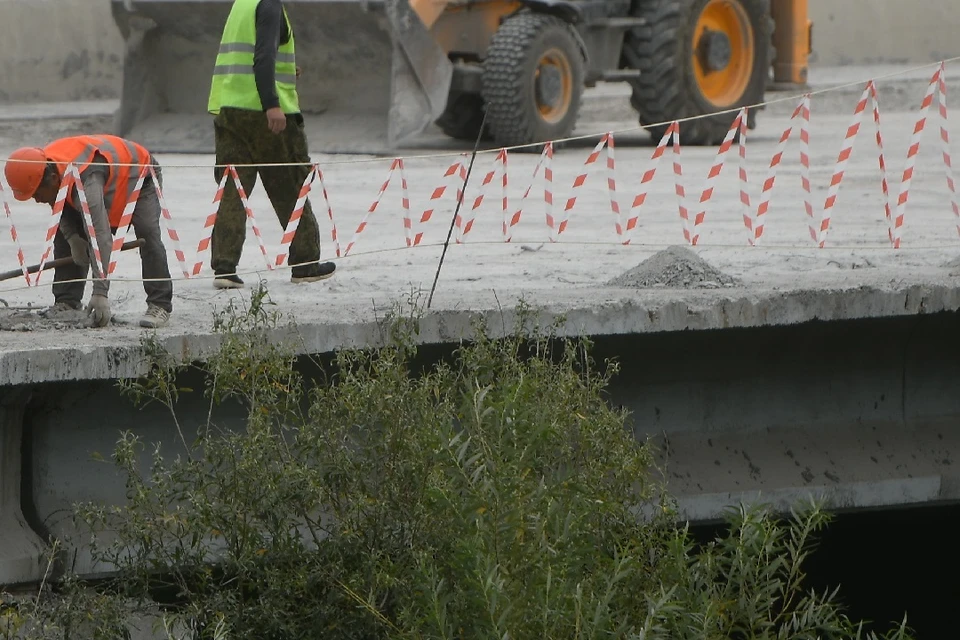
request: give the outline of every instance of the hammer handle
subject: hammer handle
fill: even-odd
[[[45,262],[43,269],[47,270],[74,264],[72,257],[65,257]],[[145,243],[141,238],[124,243],[119,250],[124,251],[140,247]],[[22,269],[16,269],[0,273],[0,281],[9,279],[23,275]],[[27,271],[28,275],[40,271],[40,264],[28,266]]]

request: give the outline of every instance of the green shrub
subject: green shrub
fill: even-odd
[[[728,534],[700,549],[676,523],[675,508],[654,479],[652,451],[624,428],[625,414],[608,404],[604,390],[617,365],[590,361],[588,340],[556,340],[551,331],[537,332],[535,314],[523,313],[522,329],[503,339],[488,339],[483,327],[447,361],[423,364],[414,345],[416,314],[387,318],[382,349],[340,351],[321,382],[303,377],[290,344],[269,340],[279,320],[261,288],[244,311],[229,309],[216,320],[223,345],[204,366],[210,408],[229,400],[245,404],[246,427],[226,431],[208,420],[192,443],[176,421],[187,454],[169,456],[157,445],[148,469],[139,464],[143,441],[124,432],[113,457],[126,476],[128,504],[118,507],[86,505],[79,511],[91,531],[96,557],[120,570],[112,587],[134,602],[162,593],[178,605],[164,619],[180,618],[202,637],[258,639],[352,638],[583,638],[854,638],[863,635],[828,595],[805,592],[801,565],[827,515],[811,504],[783,523],[762,510],[732,510]],[[178,375],[184,368],[151,342],[152,374],[123,386],[138,402],[163,402],[177,421]],[[903,629],[890,637],[907,638]]]

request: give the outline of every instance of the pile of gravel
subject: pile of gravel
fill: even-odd
[[[635,267],[614,278],[607,283],[611,286],[634,288],[718,288],[738,285],[741,281],[714,268],[687,247],[674,246],[658,252]]]

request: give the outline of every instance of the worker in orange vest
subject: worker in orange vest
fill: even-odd
[[[119,226],[123,212],[137,184],[141,166],[154,165],[159,184],[155,185],[149,177],[144,180],[131,220],[136,237],[145,241],[140,251],[147,309],[140,321],[140,327],[157,328],[166,325],[172,311],[172,285],[159,222],[161,211],[157,190],[162,184],[160,169],[151,153],[139,144],[110,135],[68,137],[53,141],[44,148],[23,147],[12,153],[5,166],[6,179],[16,199],[22,202],[31,199],[43,204],[54,205],[68,166],[76,165],[83,186],[103,264],[109,266],[113,236]],[[90,326],[105,327],[112,316],[108,299],[109,282],[102,276],[103,268],[94,260],[76,184],[68,192],[54,243],[54,258],[72,256],[74,265],[55,269],[53,289],[55,304],[45,315],[48,319],[81,309],[88,271],[93,264],[96,279],[87,309]]]

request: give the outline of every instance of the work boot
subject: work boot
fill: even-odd
[[[238,289],[244,287],[244,281],[235,273],[220,271],[215,272],[214,287],[217,289]]]
[[[139,322],[140,326],[146,328],[151,328],[155,329],[164,326],[168,323],[171,313],[156,305],[150,304],[146,312]]]
[[[56,303],[51,307],[39,312],[40,316],[50,320],[63,319],[67,318],[75,320],[76,312],[81,311],[81,305],[75,305],[68,302],[61,301]]]
[[[326,279],[334,275],[336,268],[335,264],[331,262],[325,262],[323,263],[298,266],[292,268],[291,282],[296,283],[306,283],[315,282]]]

